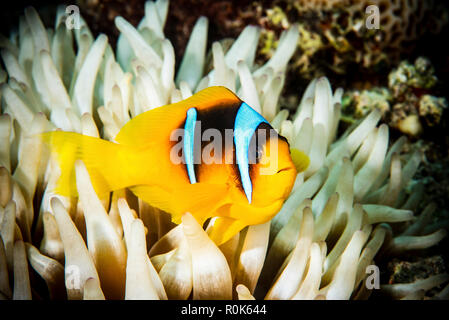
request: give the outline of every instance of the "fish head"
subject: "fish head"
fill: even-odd
[[[252,189],[250,202],[243,187],[238,185],[237,188],[231,190],[231,202],[222,207],[218,210],[219,216],[230,218],[238,222],[234,227],[259,224],[264,223],[271,219],[281,208],[285,200],[292,190],[298,171],[290,153],[290,149],[289,144],[285,138],[281,136],[268,124],[263,123],[259,126],[254,134],[256,137],[252,138],[249,150],[249,173]],[[219,234],[230,231],[220,230],[214,232]],[[227,236],[223,241],[230,239]]]
[[[269,206],[278,201],[284,201],[291,192],[297,173],[296,167],[291,157],[289,144],[287,140],[276,132],[272,127],[266,124],[261,124],[255,132],[252,143],[255,143],[255,160],[253,164],[250,164],[250,173],[253,191],[251,205],[254,207],[264,207]]]

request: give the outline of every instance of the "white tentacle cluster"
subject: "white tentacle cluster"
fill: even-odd
[[[254,63],[259,35],[258,27],[247,26],[227,51],[217,42],[212,44],[213,70],[205,75],[208,22],[206,18],[200,18],[193,29],[179,70],[175,75],[175,56],[173,46],[163,33],[168,7],[168,0],[146,2],[144,18],[136,28],[119,16],[115,21],[120,34],[115,53],[102,33],[95,39],[82,17],[79,29],[67,30],[64,7],[58,9],[54,29],[46,29],[34,8],[27,8],[16,32],[12,32],[9,38],[0,37],[1,56],[6,70],[0,70],[1,113],[0,122],[0,298],[29,299],[33,297],[30,282],[28,264],[47,282],[49,298],[90,299],[118,298],[133,299],[254,299],[360,299],[367,298],[372,290],[366,284],[368,267],[374,265],[379,254],[391,255],[432,246],[443,238],[446,232],[427,225],[435,208],[431,203],[420,215],[413,215],[423,191],[419,184],[406,192],[418,167],[422,155],[403,153],[404,137],[389,146],[388,126],[378,124],[380,117],[376,110],[341,135],[337,134],[343,89],[332,90],[327,78],[316,79],[308,86],[294,115],[280,108],[279,99],[285,80],[285,72],[299,37],[298,28],[293,26],[282,34],[277,50],[270,60],[260,67]],[[181,225],[173,226],[167,214],[151,207],[125,190],[113,193],[111,198],[99,199],[93,189],[88,172],[82,162],[75,163],[79,199],[71,199],[56,195],[52,191],[59,175],[58,168],[35,134],[56,129],[71,131],[112,140],[126,122],[142,112],[184,99],[201,89],[214,85],[226,86],[264,116],[289,141],[291,146],[307,153],[312,161],[309,168],[297,177],[293,191],[278,214],[268,223],[248,227],[219,248],[189,213],[184,214]],[[440,275],[408,284],[386,285],[382,289],[396,298],[421,298],[427,290],[449,281],[448,275]],[[448,298],[447,286],[437,298]]]

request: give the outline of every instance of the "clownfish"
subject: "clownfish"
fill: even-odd
[[[110,141],[70,132],[56,131],[44,133],[43,137],[57,157],[61,173],[54,191],[62,196],[77,197],[74,164],[76,160],[82,160],[87,168],[95,191],[101,197],[112,191],[127,188],[145,202],[170,214],[173,222],[179,224],[184,213],[189,211],[202,226],[210,218],[215,218],[209,236],[218,245],[226,242],[246,226],[268,222],[278,211],[292,189],[297,173],[306,169],[310,159],[299,150],[292,149],[292,155],[287,140],[276,132],[263,117],[229,90],[223,87],[209,87],[182,101],[153,109],[135,117],[124,125],[114,139]]]

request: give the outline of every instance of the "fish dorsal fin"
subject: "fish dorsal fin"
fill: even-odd
[[[143,113],[130,120],[120,131],[115,138],[115,141],[121,144],[137,146],[147,146],[154,142],[163,139],[169,139],[174,129],[181,127],[185,120],[186,116],[187,110],[193,107],[198,110],[202,110],[210,108],[220,104],[232,104],[241,103],[241,100],[231,91],[225,87],[216,86],[207,88],[184,100],[176,103],[159,107]]]
[[[234,135],[234,140],[236,148],[236,157],[239,171],[243,188],[249,203],[251,203],[252,195],[252,184],[249,173],[249,162],[248,153],[251,139],[257,128],[261,123],[269,123],[261,115],[245,103],[242,104],[237,113],[235,122]]]
[[[225,87],[221,86],[213,86],[202,90],[198,92],[192,96],[184,100],[177,103],[178,104],[186,103],[190,107],[194,104],[198,110],[206,109],[214,106],[218,104],[229,104],[242,103],[241,99],[236,96],[233,92]]]

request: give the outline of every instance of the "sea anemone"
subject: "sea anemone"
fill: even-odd
[[[54,29],[45,29],[35,9],[27,8],[19,23],[18,31],[0,39],[1,55],[7,72],[0,70],[2,110],[0,123],[0,297],[7,299],[49,298],[54,299],[255,299],[366,299],[373,290],[379,289],[395,298],[422,298],[428,290],[448,282],[449,275],[443,274],[406,284],[378,285],[375,260],[382,256],[391,256],[436,245],[447,233],[429,223],[436,208],[430,203],[421,214],[414,214],[422,194],[422,186],[413,182],[413,176],[419,165],[422,154],[403,152],[406,138],[401,138],[389,147],[388,125],[379,125],[380,112],[375,110],[340,135],[338,131],[343,89],[332,90],[327,78],[314,79],[308,86],[294,115],[280,109],[279,100],[285,80],[287,64],[295,50],[299,35],[298,27],[294,25],[283,33],[276,52],[262,67],[254,64],[259,32],[257,27],[247,26],[226,52],[219,42],[212,43],[213,70],[204,75],[207,47],[208,19],[201,17],[193,29],[179,69],[175,76],[175,56],[173,46],[163,33],[169,1],[159,0],[145,4],[145,16],[137,28],[119,16],[114,21],[121,33],[114,53],[104,33],[95,38],[81,16],[79,28],[67,29],[65,7],[58,7]],[[120,129],[129,119],[145,111],[187,98],[195,92],[212,85],[227,86],[271,122],[272,126],[288,139],[290,146],[305,151],[311,159],[309,168],[297,176],[293,190],[278,214],[269,222],[248,227],[219,247],[206,234],[214,219],[204,229],[188,212],[183,215],[181,224],[173,225],[168,214],[150,206],[125,190],[116,191],[106,198],[99,198],[94,191],[88,172],[81,161],[75,164],[78,198],[63,197],[53,192],[59,173],[59,168],[36,134],[57,129],[113,140]],[[448,286],[435,297],[448,298]]]

